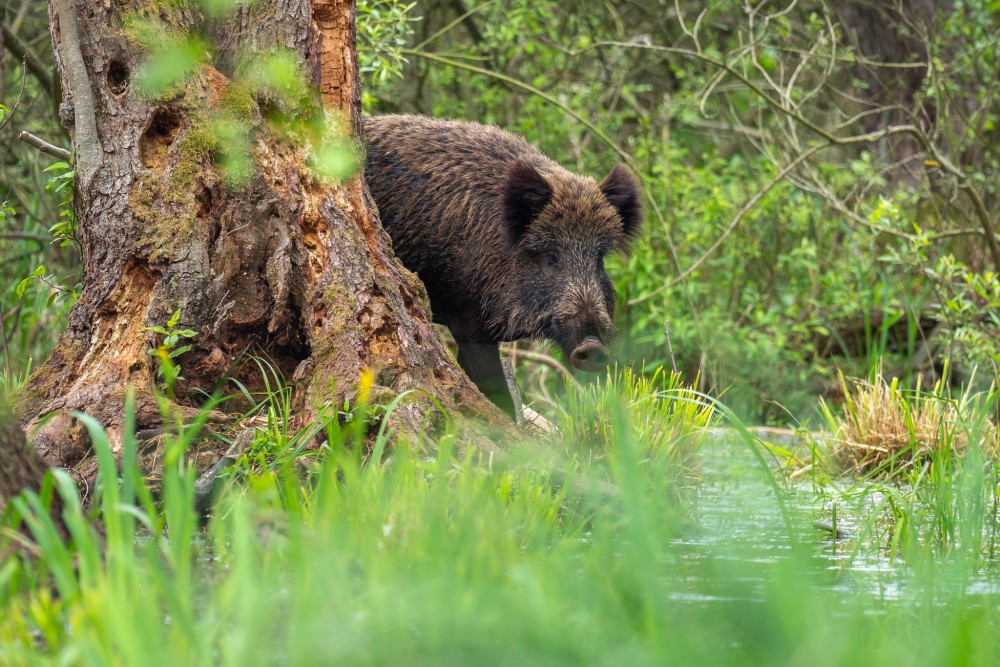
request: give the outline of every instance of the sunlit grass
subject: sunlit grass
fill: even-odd
[[[609,370],[604,382],[580,386],[568,385],[564,401],[553,418],[554,433],[552,439],[567,456],[589,465],[610,457],[613,461],[621,443],[615,431],[622,426],[615,421],[617,416],[626,421],[638,449],[636,453],[644,462],[655,461],[660,471],[670,471],[675,483],[694,483],[697,472],[697,453],[707,434],[718,418],[712,401],[681,382],[680,376],[661,369],[647,376],[638,375],[629,367]]]
[[[202,528],[193,498],[194,472],[182,454],[198,437],[196,429],[182,429],[167,441],[162,495],[155,505],[134,463],[135,442],[128,437],[119,468],[99,427],[86,418],[102,468],[94,516],[85,516],[69,478],[57,474],[55,486],[65,501],[66,540],[35,496],[22,496],[6,520],[7,532],[21,519],[37,545],[27,556],[9,556],[0,567],[0,665],[598,665],[951,664],[957,654],[969,664],[992,664],[999,655],[992,631],[1000,595],[991,589],[969,596],[967,573],[987,565],[984,559],[948,560],[917,550],[899,575],[902,594],[892,601],[868,593],[861,574],[856,589],[845,589],[814,554],[825,538],[802,544],[808,526],[792,525],[782,557],[764,556],[755,540],[718,533],[699,521],[697,489],[688,475],[707,428],[727,412],[670,377],[646,383],[621,373],[568,399],[567,413],[559,417],[561,457],[542,456],[538,443],[526,443],[504,460],[486,460],[464,447],[450,427],[434,435],[435,452],[400,441],[377,457],[354,437],[377,428],[374,415],[356,405],[351,421],[333,420],[322,425],[328,439],[314,465],[246,465]],[[304,436],[284,427],[282,385],[272,381],[273,402],[256,400],[271,413],[259,425],[273,449],[284,443],[293,453]],[[786,484],[735,486],[759,494],[773,521]],[[738,437],[730,443],[758,475],[756,442]],[[965,512],[957,517],[959,531],[978,528]]]
[[[877,369],[868,381],[849,382],[840,376],[845,401],[841,410],[822,404],[829,432],[825,444],[814,448],[814,465],[854,480],[831,493],[860,521],[859,547],[867,544],[907,559],[958,559],[972,567],[996,557],[1000,526],[997,520],[1000,483],[997,432],[995,422],[997,389],[975,392],[969,387],[953,391],[940,381],[931,390],[907,390],[895,379],[887,380]]]
[[[839,375],[839,384],[845,398],[842,416],[823,402],[823,411],[835,441],[833,460],[843,470],[865,475],[872,474],[889,476],[906,474],[909,469],[925,465],[928,461],[962,455],[973,441],[984,452],[994,456],[998,446],[996,428],[989,415],[994,392],[974,393],[970,386],[954,396],[941,379],[930,390],[906,390],[897,378],[886,379],[877,367],[870,381],[848,382],[843,375]]]

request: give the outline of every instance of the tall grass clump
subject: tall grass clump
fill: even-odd
[[[715,408],[709,399],[683,383],[679,374],[666,371],[661,367],[647,375],[636,374],[631,367],[610,368],[604,381],[581,386],[571,385],[567,387],[567,393],[554,418],[556,430],[555,441],[571,457],[589,464],[614,456],[621,442],[616,431],[615,415],[625,406],[622,418],[626,420],[638,449],[637,454],[643,461],[656,460],[660,469],[673,471],[679,481],[692,482],[695,478],[697,453],[709,429],[718,420]]]
[[[837,414],[824,401],[820,404],[827,423],[834,435],[833,461],[842,471],[865,475],[883,475],[887,477],[904,474],[911,468],[962,456],[973,443],[991,458],[997,455],[997,429],[990,418],[994,392],[973,392],[971,382],[955,397],[942,379],[938,380],[930,391],[904,389],[898,378],[886,379],[877,367],[868,381],[858,380],[850,384],[842,374],[837,375],[844,398],[843,414]]]
[[[135,463],[136,441],[128,432],[119,471],[106,434],[87,415],[77,415],[90,432],[101,468],[93,515],[85,515],[76,488],[65,473],[54,474],[64,505],[65,538],[40,498],[29,492],[16,499],[4,533],[11,536],[20,523],[35,543],[27,557],[10,559],[0,571],[0,665],[144,665],[487,664],[581,664],[615,646],[643,649],[633,626],[656,627],[652,612],[664,599],[641,599],[661,568],[651,523],[643,486],[634,483],[639,464],[624,407],[619,405],[608,431],[620,453],[610,475],[613,485],[630,491],[598,510],[607,520],[565,506],[563,480],[522,456],[519,465],[492,465],[470,450],[459,457],[455,435],[439,433],[433,457],[401,441],[384,460],[351,441],[366,425],[326,426],[326,453],[302,494],[275,504],[267,467],[246,467],[242,485],[224,494],[204,530],[194,501],[195,471],[183,454],[197,439],[196,427],[166,436],[162,493],[156,505]],[[620,539],[590,541],[603,530],[617,531],[629,524],[628,568],[619,569]],[[570,630],[576,626],[591,627],[588,639]]]
[[[887,380],[877,371],[869,380],[850,383],[839,377],[846,400],[841,414],[824,404],[823,410],[833,437],[828,460],[837,471],[858,476],[840,496],[854,505],[856,515],[862,518],[862,541],[875,544],[890,554],[901,554],[913,562],[919,561],[935,568],[939,558],[957,558],[971,568],[980,568],[984,558],[992,561],[1000,546],[1000,525],[997,521],[1000,480],[997,429],[992,419],[996,409],[997,390],[975,392],[969,386],[953,395],[950,388],[940,381],[929,391],[903,388],[897,379]]]
[[[930,604],[900,609],[859,589],[835,592],[826,584],[827,569],[814,567],[807,550],[761,558],[756,545],[678,518],[685,512],[659,483],[676,463],[664,431],[693,439],[712,419],[706,408],[674,379],[636,388],[623,373],[575,398],[606,437],[604,456],[571,460],[576,476],[596,475],[613,492],[596,503],[568,503],[569,487],[544,459],[534,461],[538,442],[493,462],[464,447],[448,426],[434,437],[434,452],[401,440],[381,458],[355,440],[367,418],[359,409],[350,423],[326,422],[324,454],[295,494],[276,504],[272,488],[258,482],[272,473],[264,466],[249,466],[218,502],[204,527],[195,506],[193,470],[182,454],[197,438],[197,430],[182,428],[167,436],[163,491],[155,506],[135,465],[135,442],[128,433],[119,469],[100,427],[84,416],[102,467],[94,515],[83,514],[76,490],[65,475],[55,475],[69,535],[63,537],[38,496],[22,495],[6,527],[22,521],[36,545],[27,556],[12,556],[0,566],[0,665],[154,666],[476,665],[605,665],[946,664],[961,651],[969,665],[994,665],[1000,653],[990,628],[997,621],[998,595],[971,601],[960,588],[940,579],[920,589]],[[564,447],[570,447],[569,415],[563,415]]]

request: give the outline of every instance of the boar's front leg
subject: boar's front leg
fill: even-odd
[[[480,343],[479,342],[457,341],[459,364],[469,377],[491,401],[514,419],[518,420],[518,412],[501,361],[497,343]]]

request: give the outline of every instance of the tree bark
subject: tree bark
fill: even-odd
[[[872,63],[909,63],[926,61],[929,56],[929,47],[939,29],[939,22],[952,8],[952,0],[902,0],[897,3],[874,2],[870,0],[847,0],[832,5],[844,30],[844,38],[855,53]],[[918,106],[917,101],[927,70],[922,68],[892,69],[858,63],[853,69],[855,77],[866,85],[852,91],[857,99],[863,100],[868,111],[882,109],[883,113],[865,115],[860,122],[866,132],[873,132],[889,126],[916,122],[925,127],[933,127],[937,121],[937,110],[930,105]],[[891,172],[905,183],[916,184],[924,168],[920,161],[914,163],[912,159],[924,150],[914,136],[903,135],[896,138],[892,153],[899,166]]]
[[[314,418],[324,406],[354,400],[362,370],[371,369],[374,379],[373,400],[380,401],[409,389],[420,390],[394,414],[401,427],[416,431],[432,413],[425,391],[449,410],[477,416],[504,430],[506,422],[465,377],[431,325],[425,288],[395,259],[361,175],[341,185],[327,185],[310,173],[302,149],[271,131],[262,118],[260,99],[251,98],[253,176],[240,188],[227,186],[209,152],[198,146],[207,110],[223,107],[235,89],[229,77],[238,54],[288,49],[301,61],[320,95],[325,112],[357,127],[360,103],[353,2],[342,0],[283,0],[273,3],[249,3],[221,22],[204,19],[195,9],[174,2],[156,8],[147,0],[50,0],[50,15],[55,57],[63,94],[60,117],[72,134],[77,173],[74,203],[83,262],[83,292],[52,355],[20,392],[15,408],[25,428],[36,429],[32,444],[49,464],[71,469],[83,480],[92,480],[97,470],[85,431],[67,411],[78,410],[96,417],[107,429],[115,447],[121,447],[126,385],[136,386],[137,430],[161,429],[160,411],[155,402],[156,360],[146,352],[159,341],[146,327],[164,324],[178,307],[182,315],[178,327],[197,331],[192,350],[178,357],[185,378],[175,389],[177,408],[189,416],[226,375],[256,388],[262,384],[249,355],[266,356],[296,387],[294,407],[302,422]],[[123,28],[128,17],[153,13],[178,31],[200,27],[215,47],[216,61],[200,70],[170,99],[148,100],[139,95],[133,80],[146,55]],[[153,450],[139,464],[152,467],[158,457]],[[222,452],[203,452],[205,466]],[[229,415],[215,412],[213,420],[229,421]]]
[[[40,491],[48,468],[27,445],[23,432],[5,405],[0,404],[0,516],[4,513],[8,501],[25,490]],[[58,496],[54,498],[53,515],[57,521],[57,525],[61,525],[61,519],[58,515],[61,505]]]

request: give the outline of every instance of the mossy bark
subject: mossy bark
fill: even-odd
[[[251,385],[260,380],[247,355],[266,355],[296,387],[298,418],[310,420],[322,405],[353,398],[363,369],[372,370],[378,396],[413,389],[424,390],[450,409],[479,417],[505,430],[505,420],[464,377],[431,325],[424,288],[395,258],[362,178],[339,185],[327,185],[311,174],[301,149],[270,132],[254,97],[226,75],[240,50],[290,49],[301,60],[320,94],[325,112],[358,127],[360,90],[354,41],[354,5],[346,0],[299,0],[240,8],[226,22],[207,21],[177,3],[155,14],[181,31],[201,24],[218,57],[167,99],[142,98],[132,78],[142,67],[144,50],[125,28],[134,17],[156,9],[147,2],[92,3],[81,0],[51,0],[50,15],[57,66],[64,93],[60,116],[73,135],[78,174],[74,201],[83,261],[83,293],[54,352],[23,389],[15,408],[37,451],[51,464],[73,469],[85,480],[97,473],[87,437],[69,411],[90,413],[107,428],[116,447],[121,442],[126,386],[137,387],[137,430],[158,429],[162,417],[155,403],[156,361],[146,352],[159,341],[146,327],[164,324],[179,307],[180,327],[197,331],[192,350],[178,358],[185,380],[175,388],[180,410],[196,411],[200,397],[228,375]],[[250,152],[255,166],[248,181],[239,187],[228,186],[212,156],[220,148],[205,123],[206,109],[235,107],[241,120],[252,125]],[[404,428],[419,429],[430,402],[414,400],[395,416]]]

